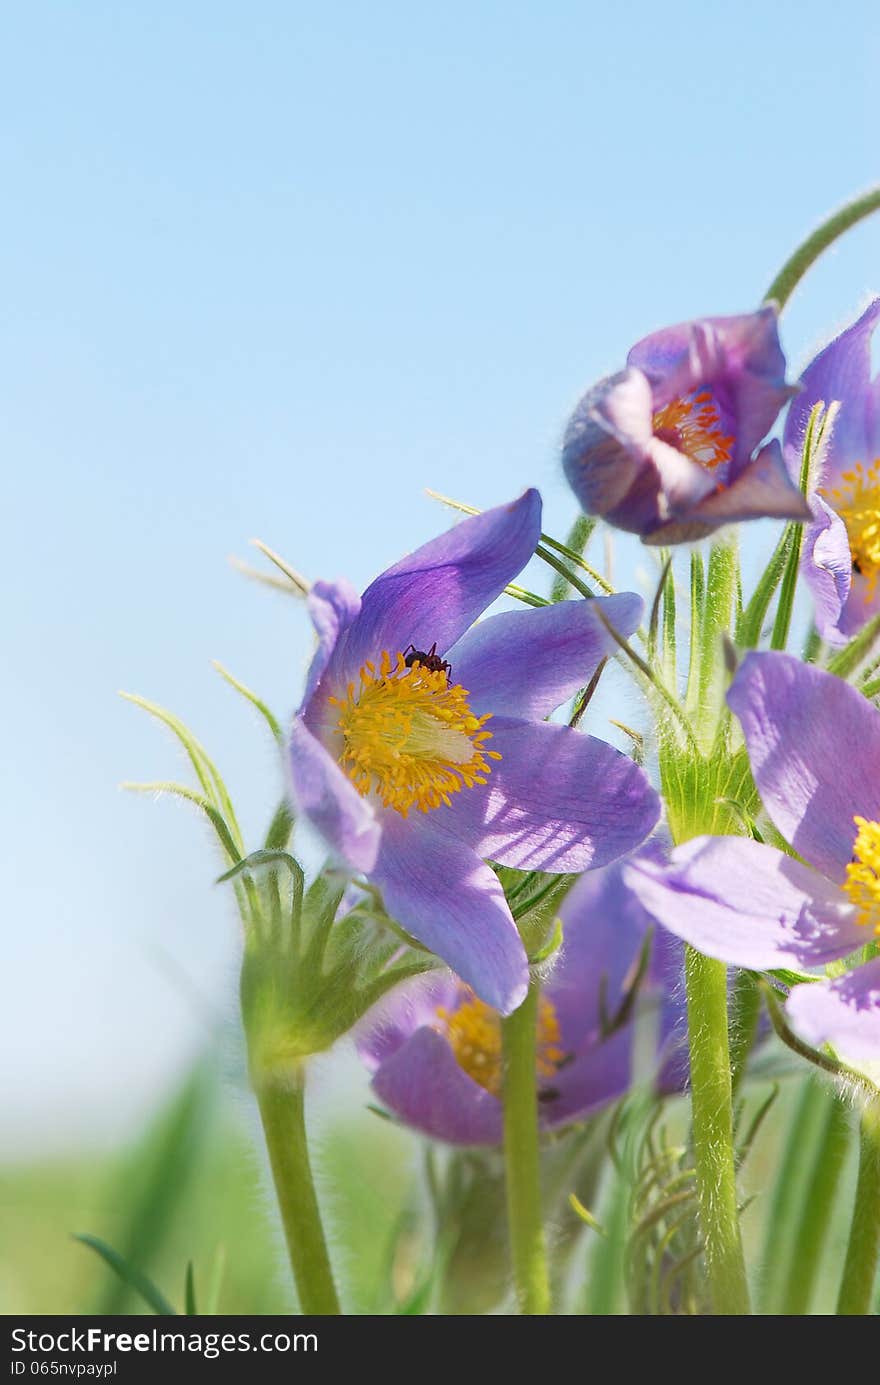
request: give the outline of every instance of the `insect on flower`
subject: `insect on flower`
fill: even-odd
[[[436,640],[427,652],[417,649],[415,645],[410,643],[403,652],[405,666],[411,669],[416,663],[431,672],[444,672],[449,680],[451,676],[451,666],[450,662],[441,658],[437,653],[437,645]]]

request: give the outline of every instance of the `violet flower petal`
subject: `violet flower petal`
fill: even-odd
[[[644,536],[645,544],[662,545],[696,540],[709,534],[724,524],[761,517],[784,518],[807,521],[811,516],[811,511],[800,490],[793,484],[783,463],[779,444],[774,440],[766,445],[729,485],[714,490],[692,508],[686,518],[672,519]]]
[[[562,462],[567,479],[584,510],[590,514],[607,515],[626,498],[644,465],[644,453],[653,435],[652,424],[653,411],[651,386],[641,371],[627,370],[598,382],[580,400],[567,426],[563,441]]]
[[[385,907],[392,918],[450,966],[482,1000],[507,1015],[521,1003],[528,988],[528,967],[525,951],[498,878],[470,845],[443,828],[438,811],[425,814],[412,812],[406,820],[393,811],[384,814],[381,847],[371,879],[382,891]]]
[[[652,381],[655,410],[677,397],[684,397],[696,389],[710,389],[726,420],[734,425],[735,449],[731,474],[735,477],[772,426],[781,408],[794,392],[785,382],[785,361],[778,335],[776,307],[769,305],[753,313],[697,320],[662,329],[641,340],[630,351],[626,363],[642,371]]]
[[[827,1042],[844,1058],[855,1062],[880,1061],[880,956],[832,980],[796,986],[791,992],[785,1007],[791,1025],[799,1036],[816,1048]]]
[[[815,871],[767,845],[737,837],[698,837],[673,850],[668,867],[640,859],[624,867],[624,879],[648,912],[666,928],[707,955],[730,964],[761,970],[779,967],[811,968],[848,955],[864,939],[864,930],[855,922],[856,911],[840,890]]]
[[[322,744],[316,739],[300,717],[295,717],[288,745],[289,780],[294,809],[310,819],[332,849],[353,869],[369,874],[376,863],[382,831],[377,815],[369,801],[359,793]]]
[[[382,1063],[373,1077],[372,1087],[381,1102],[408,1124],[430,1136],[458,1145],[487,1145],[499,1143],[502,1137],[502,1108],[498,1099],[474,1081],[459,1065],[447,1040],[431,1028],[420,1028],[397,1052]]]
[[[547,716],[588,682],[602,659],[617,652],[618,646],[601,619],[600,614],[625,638],[637,629],[645,603],[632,592],[591,600],[563,601],[542,608],[505,612],[477,623],[449,652],[453,681],[469,690],[469,704],[477,716],[489,713],[539,721]]]
[[[451,972],[445,970],[414,978],[395,987],[385,999],[372,1009],[355,1028],[353,1035],[359,1056],[369,1071],[373,1072],[407,1042],[417,1030],[435,1025],[438,1008],[454,1009],[461,991],[461,984]]]
[[[602,741],[557,724],[496,717],[488,725],[494,733],[487,747],[502,754],[501,762],[495,762],[485,787],[455,794],[451,806],[437,811],[456,833],[468,841],[481,856],[511,867],[565,873],[605,865],[634,849],[647,837],[659,818],[660,800],[642,770],[628,757]]]
[[[799,478],[803,442],[810,413],[818,401],[828,405],[836,400],[841,405],[825,454],[822,473],[814,479],[816,486],[836,486],[842,473],[860,461],[867,467],[880,452],[880,412],[872,398],[871,379],[871,336],[880,318],[880,300],[878,296],[868,307],[858,320],[829,343],[803,372],[801,391],[792,404],[785,425],[783,441],[786,463],[795,481]]]
[[[630,1084],[633,1035],[632,1025],[618,1030],[605,1041],[596,1043],[560,1069],[540,1086],[539,1116],[542,1126],[553,1127],[585,1116],[625,1094]]]
[[[332,658],[339,639],[359,613],[361,605],[360,597],[346,578],[333,581],[318,580],[312,586],[307,597],[307,606],[319,641],[309,669],[302,705],[306,707]]]
[[[744,658],[728,693],[728,703],[741,722],[755,780],[765,807],[777,828],[798,853],[835,881],[843,881],[856,834],[853,818],[857,813],[872,821],[880,818],[880,714],[857,690],[835,676],[779,652],[751,652]]]
[[[613,1017],[623,1001],[625,989],[653,921],[635,893],[623,881],[621,862],[582,874],[562,902],[559,912],[564,931],[561,957],[545,989],[555,1008],[565,1050],[576,1052],[600,1031],[600,996],[604,990],[606,1014]],[[657,859],[653,848],[649,858]]]
[[[338,647],[332,675],[344,684],[355,678],[366,660],[376,661],[385,649],[393,656],[411,644],[428,651],[434,643],[443,656],[527,563],[538,543],[541,521],[541,498],[533,488],[511,504],[500,506],[465,520],[423,546],[380,575],[363,594],[360,611]]]
[[[813,522],[804,530],[801,563],[801,571],[813,598],[816,628],[822,639],[833,645],[843,645],[848,638],[840,628],[841,618],[853,587],[852,557],[845,523],[821,496],[813,495],[810,500]]]

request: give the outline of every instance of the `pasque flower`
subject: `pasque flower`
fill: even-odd
[[[871,381],[871,338],[880,316],[880,298],[876,298],[859,318],[818,354],[802,376],[802,388],[787,417],[783,443],[785,459],[793,478],[799,475],[802,444],[809,414],[816,403],[841,405],[808,496],[813,519],[804,532],[801,568],[814,599],[817,631],[831,644],[844,644],[870,617],[880,611],[880,376]]]
[[[563,467],[583,510],[642,537],[647,544],[670,544],[698,539],[731,522],[766,516],[808,520],[809,513],[798,487],[785,470],[778,442],[758,448],[793,391],[785,382],[785,361],[778,338],[775,308],[769,306],[751,314],[703,319],[663,329],[643,339],[629,351],[626,369],[597,383],[580,401],[568,425],[563,441]]]
[[[732,837],[698,837],[674,849],[667,865],[641,859],[623,869],[626,882],[653,918],[707,955],[741,967],[814,969],[847,957],[880,937],[880,713],[856,689],[830,674],[782,653],[749,653],[740,666],[727,697],[741,723],[755,780],[769,818],[802,860],[755,840]],[[815,1046],[828,1042],[845,1057],[859,1062],[880,1059],[880,957],[876,956],[834,978],[797,984],[785,1005],[793,1029]]]
[[[541,994],[537,1038],[537,1072],[540,1122],[547,1129],[584,1117],[626,1093],[633,1078],[634,1015],[652,1008],[656,1029],[658,1058],[655,1076],[662,1091],[682,1090],[687,1070],[680,943],[661,929],[650,939],[650,919],[633,894],[621,882],[620,863],[583,875],[560,908],[565,930],[561,958]],[[375,1014],[367,1017],[356,1036],[360,1055],[373,1074],[372,1085],[377,1097],[396,1116],[422,1133],[459,1145],[495,1144],[502,1138],[501,1071],[501,1030],[499,1016],[456,978],[446,973],[399,986]],[[645,947],[651,949],[642,971]]]
[[[315,583],[308,600],[319,643],[289,741],[290,786],[295,809],[310,819],[339,859],[379,888],[390,917],[449,964],[482,1000],[507,1013],[521,1003],[527,988],[527,958],[500,884],[486,860],[517,868],[569,874],[604,865],[633,849],[647,836],[659,816],[659,801],[642,770],[608,744],[544,719],[575,692],[615,646],[599,612],[624,636],[635,630],[643,605],[632,593],[500,614],[472,625],[532,556],[540,533],[541,497],[532,489],[515,502],[473,517],[408,556],[374,580],[361,599],[346,581]]]

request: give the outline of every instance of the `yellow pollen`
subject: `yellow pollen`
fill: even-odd
[[[839,488],[820,492],[829,500],[845,523],[850,545],[854,570],[867,579],[869,598],[873,598],[880,578],[880,457],[868,469],[860,462],[842,476],[842,484]]]
[[[710,392],[704,390],[684,397],[674,399],[653,415],[653,428],[656,436],[670,444],[707,470],[713,471],[719,466],[730,462],[734,436],[724,434],[721,427],[719,410]]]
[[[370,661],[361,669],[359,685],[350,684],[345,698],[330,697],[329,701],[338,711],[337,728],[344,744],[338,761],[361,795],[377,794],[384,805],[406,817],[413,806],[424,812],[450,803],[450,794],[485,783],[493,761],[502,759],[499,753],[484,748],[492,733],[482,729],[492,714],[474,717],[467,702],[467,691],[459,685],[449,686],[446,670],[432,670],[415,661],[409,668],[401,651],[394,658],[385,650],[377,667]]]
[[[847,867],[846,879],[842,888],[858,911],[856,923],[873,929],[880,938],[880,822],[870,821],[855,815],[854,822],[858,830],[853,849],[853,859]]]
[[[495,1096],[501,1097],[502,1079],[502,1051],[500,1015],[476,996],[468,987],[461,987],[461,1002],[453,1009],[437,1007],[438,1031],[445,1035],[461,1068],[477,1083]],[[539,1080],[553,1077],[565,1055],[560,1043],[561,1033],[555,1009],[548,998],[541,996],[537,1025],[536,1070]]]

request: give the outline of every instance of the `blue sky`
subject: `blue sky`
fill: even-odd
[[[285,715],[294,707],[310,638],[301,609],[242,580],[226,562],[257,534],[312,576],[346,573],[359,584],[445,523],[425,485],[488,506],[538,483],[557,532],[573,513],[556,461],[559,433],[576,395],[650,329],[693,315],[752,307],[793,245],[828,210],[880,177],[876,131],[880,14],[873,3],[683,4],[550,4],[40,3],[7,7],[0,25],[3,314],[1,354],[6,672],[0,685],[7,771],[0,809],[7,922],[0,1009],[16,1056],[1,1100],[15,1143],[116,1130],[169,1082],[204,1032],[187,986],[231,1014],[236,952],[235,916],[213,878],[206,832],[179,809],[122,796],[118,781],[182,773],[175,749],[115,693],[125,686],[174,707],[215,751],[255,831],[278,791],[279,774],[261,732],[209,667],[219,657]],[[794,367],[880,287],[880,219],[851,232],[802,285],[783,323]]]

